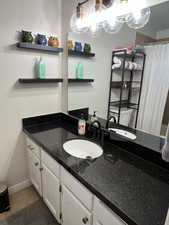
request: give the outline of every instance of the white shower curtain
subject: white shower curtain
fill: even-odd
[[[162,44],[158,45],[150,46],[145,47],[146,59],[144,77],[140,104],[140,108],[137,128],[158,136],[160,135],[161,126],[163,117],[163,114],[167,97],[169,86],[169,44]]]

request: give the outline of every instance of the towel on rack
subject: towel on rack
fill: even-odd
[[[112,67],[112,69],[120,68],[122,64],[122,62],[118,57],[114,57],[113,62],[114,63]]]
[[[165,161],[169,162],[169,123],[168,125],[166,135],[165,143],[162,149],[162,159]]]

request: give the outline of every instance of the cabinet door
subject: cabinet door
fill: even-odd
[[[95,197],[94,202],[94,214],[93,225],[128,225],[123,221],[122,221],[120,217],[119,217],[112,211],[99,200]]]
[[[91,214],[82,204],[63,184],[62,193],[62,215],[63,225],[85,225],[83,224],[90,225],[91,223]]]
[[[47,205],[50,210],[57,220],[59,223],[60,221],[60,198],[59,185],[59,181],[57,177],[43,164],[42,179],[43,193],[43,197],[44,201]]]
[[[41,184],[41,178],[40,165],[40,161],[35,155],[35,154],[28,150],[28,155],[29,169],[29,173],[30,179],[32,183],[40,195],[42,195]]]

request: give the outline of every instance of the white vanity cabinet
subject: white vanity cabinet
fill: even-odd
[[[30,179],[32,183],[36,189],[43,198],[44,201],[54,216],[60,224],[65,225],[127,225],[120,218],[95,196],[80,182],[66,170],[58,163],[47,153],[28,138],[27,139],[27,148],[29,164],[29,169]]]
[[[62,209],[62,224],[65,225],[76,225],[76,224],[80,225],[84,225],[84,224],[88,225],[92,225],[92,203],[93,197],[92,193],[87,190],[79,181],[70,174],[63,168],[61,168],[62,189],[61,197],[62,203],[61,201]]]
[[[87,208],[73,195],[63,184],[62,191],[62,224],[65,225],[84,225],[84,224],[88,225],[92,225],[92,213],[87,210]]]
[[[103,203],[96,197],[94,199],[94,208],[93,213],[94,211],[93,220],[93,225],[127,225],[126,223],[121,220],[121,218],[120,218],[112,211]]]
[[[38,193],[42,196],[42,189],[41,178],[41,174],[40,167],[41,169],[40,152],[39,147],[33,144],[32,146],[32,143],[30,139],[27,139],[27,151],[28,159],[29,175],[30,180],[36,189]],[[39,154],[35,154],[38,152],[39,152]]]
[[[46,153],[42,150],[41,154],[42,158],[42,179],[43,195],[43,199],[46,204],[59,223],[60,221],[60,180],[59,171],[60,167],[58,163]]]

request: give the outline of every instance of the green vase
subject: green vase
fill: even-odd
[[[26,42],[31,43],[33,42],[33,37],[32,32],[26,31],[22,31],[22,42]]]
[[[86,43],[84,45],[84,52],[89,53],[91,52],[91,45]]]

